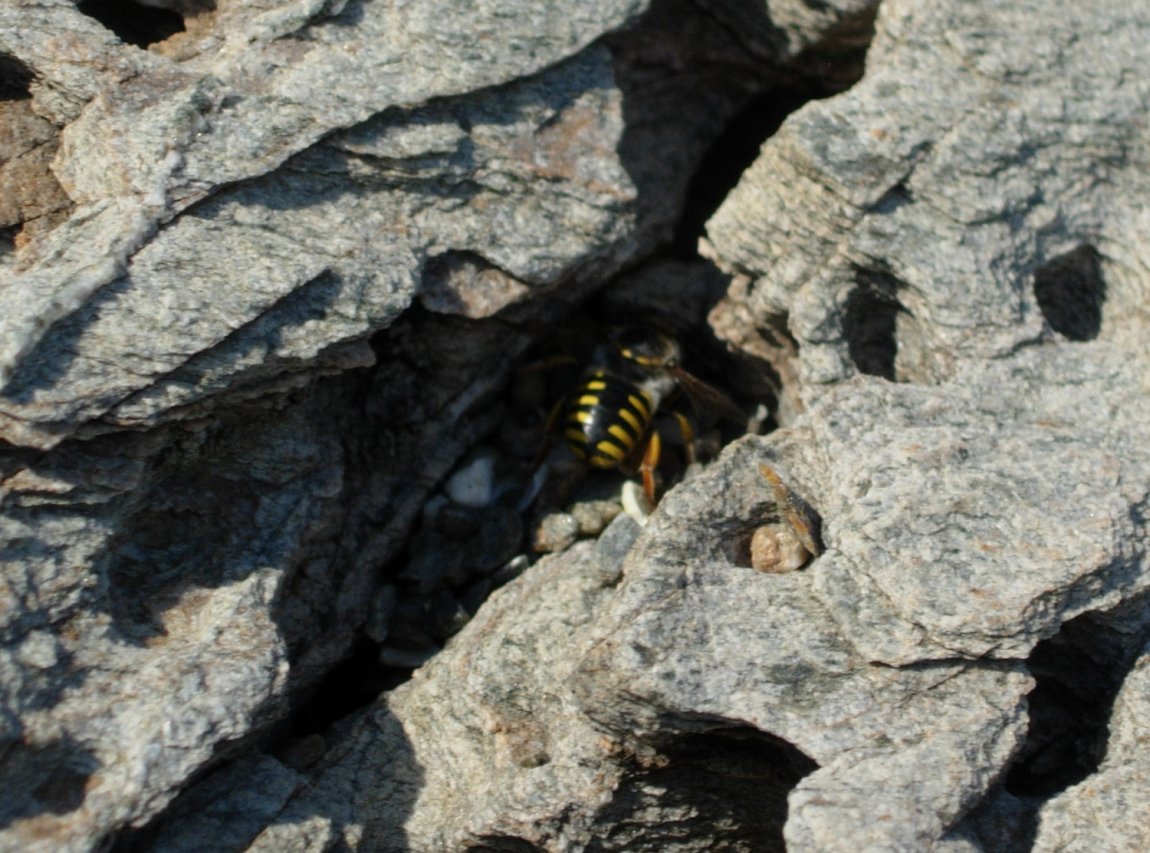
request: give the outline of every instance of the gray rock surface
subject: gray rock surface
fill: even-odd
[[[0,188],[0,507],[0,849],[87,850],[117,843],[162,849],[625,850],[1067,849],[1145,846],[1147,570],[1150,255],[1147,12],[1118,2],[964,3],[866,2],[602,2],[593,6],[171,0],[186,30],[140,50],[63,0],[0,8]],[[646,260],[678,224],[695,167],[730,115],[772,85],[829,93],[855,80],[874,23],[864,76],[849,90],[791,114],[708,223],[703,251],[733,281],[708,318],[733,358],[725,390],[774,406],[778,432],[744,438],[666,495],[644,528],[627,516],[529,567],[512,540],[527,538],[503,490],[535,453],[511,422],[513,366],[618,270],[635,267],[602,307],[651,313],[665,300],[677,330],[714,300],[719,274],[692,258]],[[749,538],[781,515],[759,465],[768,462],[819,515],[824,552],[799,572],[766,575],[750,568]],[[365,644],[384,666],[427,661],[409,681],[312,733],[291,729],[339,661],[356,661]],[[1048,743],[1051,682],[1093,697],[1094,732],[1071,782],[1036,794],[1017,781]],[[503,435],[488,506],[451,507],[438,489],[476,444]]]
[[[0,58],[6,119],[5,204],[0,310],[3,652],[0,658],[0,778],[13,795],[0,808],[0,847],[86,850],[151,820],[204,769],[246,748],[350,651],[367,627],[377,643],[390,638],[378,604],[382,569],[393,572],[430,492],[466,450],[500,422],[507,369],[537,333],[529,323],[557,316],[667,237],[678,217],[695,163],[733,110],[783,72],[794,51],[756,52],[695,7],[671,4],[608,43],[603,37],[637,21],[645,3],[539,7],[242,2],[174,3],[186,29],[144,50],[123,41],[71,2],[12,2],[0,10]],[[256,759],[263,810],[291,789],[294,777]],[[455,629],[485,591],[483,578],[435,611]],[[848,34],[866,28],[866,14],[848,6],[829,18],[858,17]],[[512,559],[491,577],[502,582],[523,569]],[[514,308],[522,328],[503,319]]]
[[[252,846],[254,850],[328,850],[341,835],[349,846],[385,850],[452,850],[509,837],[533,843],[587,843],[595,810],[609,797],[620,775],[603,762],[606,744],[571,697],[569,679],[593,638],[587,627],[612,594],[612,588],[603,584],[593,544],[583,543],[564,555],[541,561],[517,582],[493,595],[458,640],[370,710],[343,741],[333,746],[307,788],[294,797]]]
[[[400,15],[373,3],[221,3],[209,32],[182,47],[176,61],[121,44],[71,4],[15,4],[0,23],[0,51],[28,67],[38,82],[32,93],[42,112],[67,120],[54,170],[77,208],[71,217],[21,258],[23,268],[6,287],[1,376],[21,390],[17,367],[59,320],[88,325],[82,311],[99,292],[140,298],[177,289],[164,275],[204,280],[204,287],[186,289],[188,304],[150,299],[148,313],[123,310],[136,324],[119,323],[124,339],[93,347],[88,359],[109,362],[138,351],[130,332],[154,336],[191,311],[204,315],[205,327],[188,329],[187,349],[133,366],[141,385],[102,389],[103,382],[70,376],[71,398],[100,396],[95,413],[57,405],[7,406],[8,430],[23,426],[23,439],[46,442],[51,423],[81,423],[173,370],[254,321],[293,290],[328,273],[343,285],[348,272],[330,267],[341,257],[384,276],[346,283],[351,306],[365,301],[354,294],[378,294],[386,312],[386,293],[414,289],[411,264],[401,261],[408,241],[395,240],[389,228],[404,228],[398,211],[374,210],[367,196],[334,186],[294,188],[309,195],[324,188],[335,198],[361,197],[368,207],[343,214],[358,221],[357,240],[346,244],[322,216],[340,216],[334,205],[303,204],[305,224],[286,216],[267,226],[267,208],[301,207],[289,184],[261,194],[258,187],[239,186],[240,194],[179,217],[218,188],[259,178],[331,133],[355,126],[380,113],[511,81],[572,56],[605,31],[621,25],[642,10],[634,1],[571,9],[558,5],[536,8],[531,15],[509,15],[497,4],[423,4]],[[452,151],[450,125],[408,139],[392,157]],[[223,296],[225,271],[250,269],[247,298],[209,310],[204,295]],[[97,54],[87,75],[73,74],[75,44],[55,39],[65,31]],[[378,326],[390,316],[376,316],[369,300],[362,312]],[[332,344],[352,335],[336,330],[322,342]],[[221,229],[224,234],[195,234],[197,227]],[[58,107],[60,99],[78,105],[73,111]]]
[[[894,692],[905,680],[958,667],[933,698],[970,678],[960,722],[939,707],[917,735],[915,703],[896,699],[870,734],[865,712],[823,732],[795,726],[793,704],[761,699],[730,674],[749,704],[725,702],[694,684],[674,690],[683,677],[652,679],[649,692],[678,711],[773,718],[759,726],[796,744],[822,765],[791,794],[786,839],[794,849],[921,849],[932,845],[985,794],[1000,822],[1015,826],[981,849],[1027,849],[1023,827],[1037,819],[1042,849],[1079,849],[1067,803],[1089,780],[1038,808],[997,792],[1026,732],[1022,660],[1076,616],[1127,610],[1127,646],[1146,634],[1146,517],[1150,468],[1141,435],[1147,408],[1145,328],[1148,273],[1145,206],[1147,153],[1138,117],[1147,108],[1150,86],[1125,70],[1142,55],[1150,18],[1115,4],[1076,5],[1058,12],[1036,5],[969,4],[951,8],[888,3],[881,10],[864,80],[837,98],[808,105],[789,119],[708,224],[709,254],[738,276],[727,298],[710,315],[721,336],[770,360],[790,382],[783,402],[791,427],[783,457],[822,513],[827,551],[807,572],[813,597],[856,655],[883,668]],[[1142,830],[1120,820],[1107,838],[1113,849],[1137,849]],[[619,648],[657,634],[628,623]],[[806,658],[825,646],[808,627],[800,643]],[[639,662],[619,674],[634,693]],[[981,836],[958,833],[945,841],[956,845]],[[630,611],[658,620],[638,601]],[[1003,680],[988,692],[980,679]]]

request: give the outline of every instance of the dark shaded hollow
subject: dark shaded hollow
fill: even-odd
[[[0,101],[20,100],[30,97],[29,87],[32,80],[31,71],[21,62],[13,57],[0,54]]]
[[[294,740],[326,732],[338,721],[367,707],[384,691],[395,687],[410,678],[411,670],[391,670],[379,664],[379,646],[362,634],[353,645],[349,655],[330,670],[327,674],[305,698],[295,704],[284,726],[283,737],[268,749],[276,753],[276,743],[282,746]]]
[[[484,836],[477,845],[470,846],[466,848],[467,853],[535,853],[540,849],[525,839],[509,836]]]
[[[697,242],[704,232],[704,225],[737,183],[744,172],[757,157],[765,140],[774,135],[786,117],[810,100],[827,96],[830,92],[805,88],[773,87],[754,96],[728,121],[721,134],[710,146],[699,163],[687,189],[683,212],[675,228],[670,254],[676,257],[693,258],[697,256]]]
[[[878,271],[858,269],[856,273],[856,286],[847,298],[843,323],[843,332],[847,341],[849,354],[856,368],[862,373],[876,376],[892,381],[896,380],[896,361],[898,353],[897,327],[899,314],[906,310],[898,301],[897,294],[900,284],[892,275]]]
[[[783,829],[787,816],[787,797],[802,778],[817,769],[817,764],[793,745],[747,726],[683,735],[660,747],[657,759],[639,762],[623,781],[612,800],[597,817],[596,823],[605,830],[589,847],[587,851],[662,851],[668,849],[701,849],[704,842],[709,850],[770,852],[784,850]],[[680,813],[680,819],[653,824],[646,821],[647,809],[657,805],[661,814]]]
[[[1068,621],[1057,635],[1036,645],[1027,662],[1037,684],[1028,696],[1029,727],[1027,737],[1004,779],[1005,791],[1018,797],[1046,799],[1081,781],[1096,771],[1105,754],[1111,710],[1118,691],[1133,661],[1133,649],[1141,645],[1098,623],[1087,615]]]
[[[75,811],[83,805],[88,781],[101,765],[90,752],[67,736],[47,744],[37,745],[19,743],[0,747],[6,767],[5,779],[6,783],[5,794],[0,803],[0,829],[9,826],[17,820],[37,817],[46,813],[62,815]]]
[[[80,12],[94,19],[111,31],[125,43],[144,48],[185,30],[184,19],[174,11],[148,6],[128,0],[82,0],[77,7]]]
[[[1052,329],[1073,341],[1089,341],[1098,337],[1102,326],[1102,311],[1106,296],[1106,285],[1102,272],[1100,254],[1091,245],[1083,245],[1049,261],[1036,272],[1034,282],[1035,296],[1042,314]]]

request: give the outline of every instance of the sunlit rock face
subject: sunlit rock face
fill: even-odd
[[[1145,674],[1150,395],[1146,332],[1150,279],[1145,61],[1150,15],[1109,3],[721,2],[604,0],[588,5],[171,0],[144,5],[11,2],[0,14],[0,775],[0,847],[31,850],[172,849],[361,850],[1068,849],[1104,829],[1113,848],[1146,847]],[[549,416],[619,323],[641,320],[676,336],[689,369],[748,415],[720,417],[679,377],[651,420],[663,439],[653,513],[623,505],[637,466],[587,473],[548,430]]]

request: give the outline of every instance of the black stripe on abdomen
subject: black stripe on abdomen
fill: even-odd
[[[603,468],[617,467],[643,439],[652,418],[652,402],[647,394],[634,385],[602,371],[596,371],[584,378],[568,404],[563,423],[564,437],[574,452],[593,466]]]

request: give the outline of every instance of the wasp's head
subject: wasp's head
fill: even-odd
[[[628,361],[646,369],[670,368],[678,366],[680,359],[680,346],[675,339],[651,327],[636,325],[622,328],[613,335],[613,342],[619,355]]]

